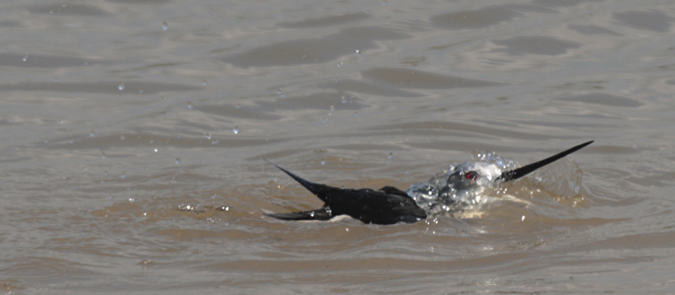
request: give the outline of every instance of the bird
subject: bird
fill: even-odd
[[[486,164],[480,165],[474,162],[467,162],[444,174],[437,178],[438,185],[432,185],[428,183],[415,184],[410,187],[407,192],[391,186],[385,186],[378,190],[366,188],[361,189],[339,188],[308,181],[270,161],[263,159],[289,176],[325,203],[321,208],[307,211],[286,213],[262,213],[266,216],[287,221],[300,221],[307,220],[326,221],[342,215],[347,215],[366,224],[374,224],[387,225],[401,223],[414,223],[424,219],[438,211],[439,204],[446,206],[453,203],[458,204],[462,202],[462,195],[487,185],[498,185],[521,178],[538,169],[560,159],[589,145],[595,141],[589,141],[568,149],[545,159],[514,169],[501,172],[497,170],[490,170]]]

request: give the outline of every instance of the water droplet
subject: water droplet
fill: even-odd
[[[118,86],[118,88],[121,92],[122,91],[126,88],[125,87],[124,83],[120,83]]]
[[[164,20],[162,28],[164,31],[168,30],[168,23],[165,21]]]
[[[187,107],[189,110],[193,110],[194,107],[192,103],[190,102],[188,102]]]
[[[238,125],[234,127],[232,131],[233,131],[234,134],[238,134],[242,131],[238,128],[240,127]]]

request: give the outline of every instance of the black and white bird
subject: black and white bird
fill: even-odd
[[[290,213],[263,213],[267,216],[283,220],[328,220],[341,215],[347,215],[366,223],[379,224],[414,223],[440,211],[464,206],[476,201],[477,192],[486,187],[494,187],[506,182],[518,179],[540,168],[564,157],[594,142],[590,141],[566,150],[550,157],[519,168],[502,171],[507,165],[484,162],[466,162],[462,164],[451,166],[449,170],[434,177],[428,182],[413,184],[406,192],[392,186],[386,186],[378,190],[338,188],[308,181],[275,164],[270,163],[284,172],[324,202],[321,208],[307,211]]]

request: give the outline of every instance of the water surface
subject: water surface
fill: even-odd
[[[616,293],[672,293],[675,250],[673,125],[675,116],[674,10],[672,4],[656,1],[500,1],[495,3],[410,1],[336,2],[319,4],[314,1],[249,2],[141,0],[102,1],[29,1],[0,3],[2,40],[0,59],[0,285],[4,294],[182,294],[187,292],[206,294],[325,294],[329,293],[446,294],[487,293],[543,294]],[[492,151],[524,165],[588,140],[596,142],[566,159],[504,187],[519,201],[493,202],[478,215],[455,218],[440,215],[411,225],[366,225],[354,220],[324,223],[292,223],[262,217],[264,211],[283,212],[316,208],[322,203],[261,158],[266,158],[310,180],[335,186],[377,188],[387,185],[403,188],[428,179],[452,163],[470,160],[479,153]]]

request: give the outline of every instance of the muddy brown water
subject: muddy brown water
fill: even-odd
[[[0,291],[5,294],[264,294],[462,294],[471,293],[546,294],[670,294],[675,286],[674,140],[675,106],[675,5],[662,1],[371,1],[367,2],[110,0],[106,1],[11,1],[2,3],[0,71]],[[266,158],[312,181],[347,187],[407,186],[427,179],[454,162],[465,162],[481,151],[494,151],[523,165],[588,140],[596,143],[553,165],[505,187],[518,201],[492,202],[477,215],[454,218],[440,215],[414,224],[366,225],[354,220],[318,223],[284,222],[263,217],[262,213],[313,209],[322,203],[261,158]]]

